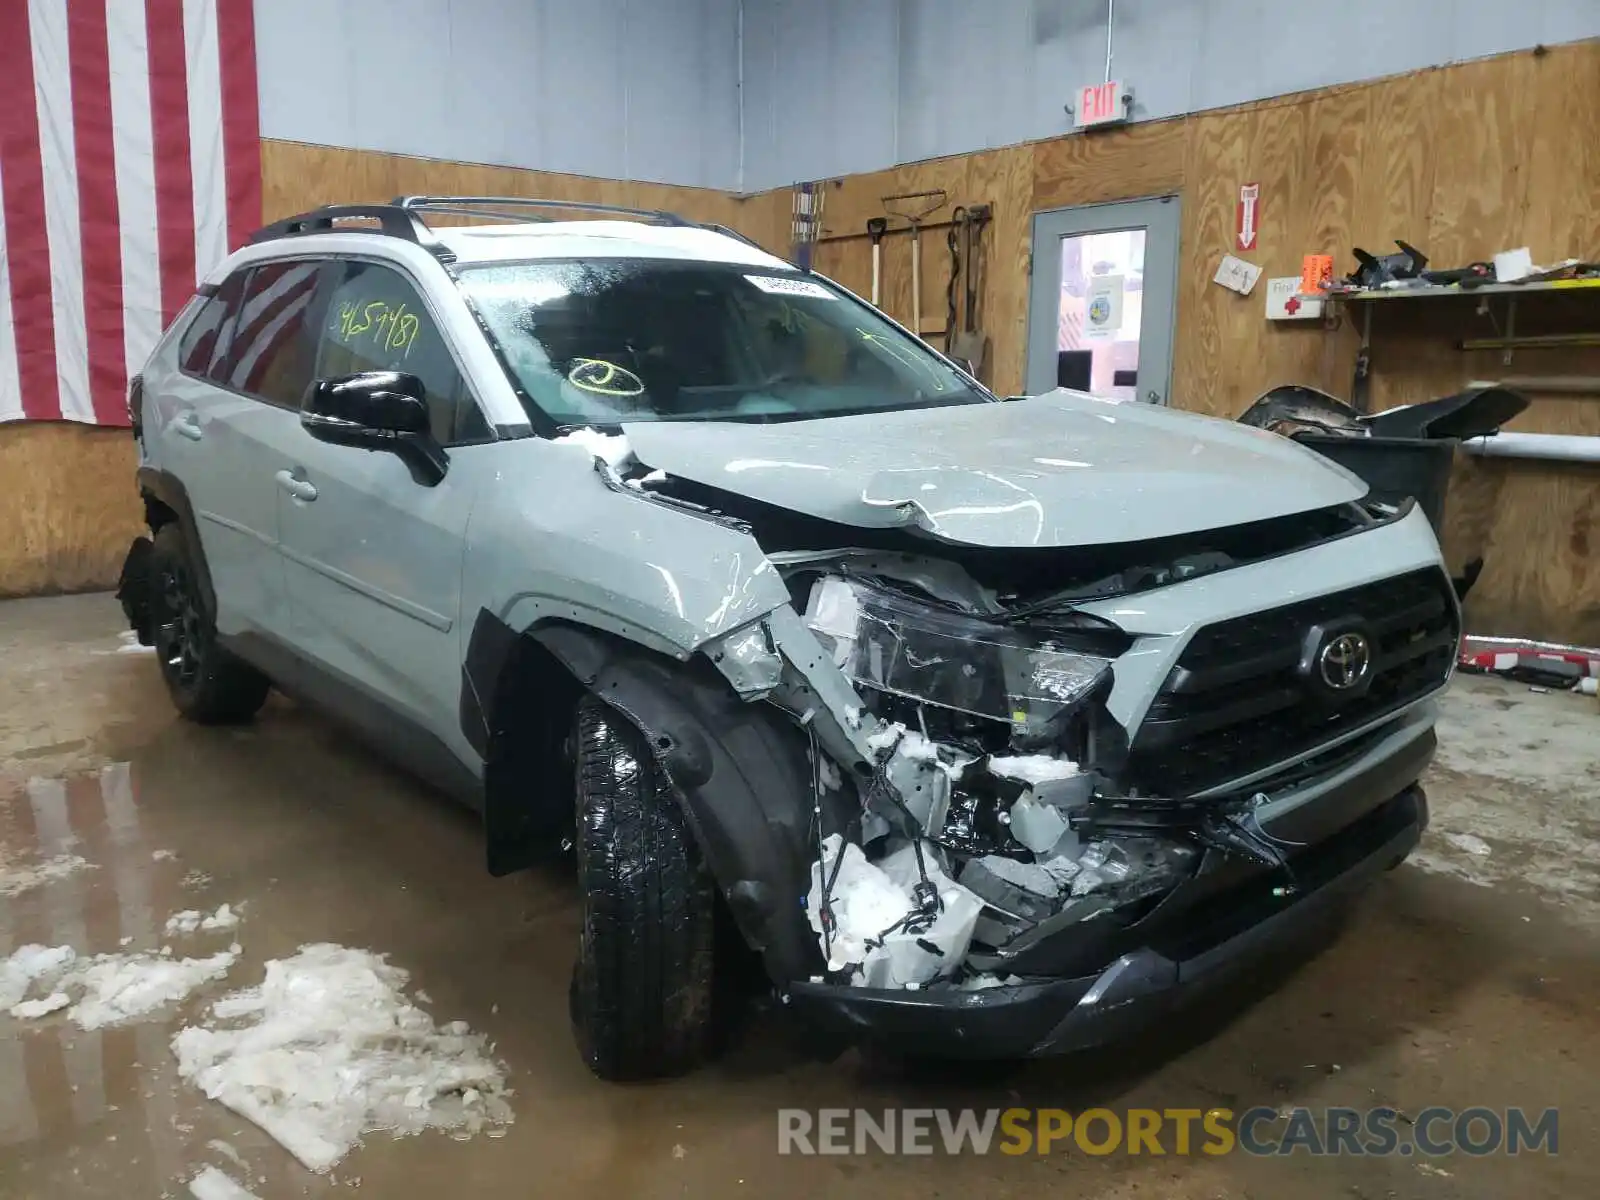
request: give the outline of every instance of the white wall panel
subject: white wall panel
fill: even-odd
[[[750,190],[1059,135],[1071,127],[1063,107],[1081,85],[1103,78],[1107,0],[744,0],[744,186]],[[1113,74],[1134,87],[1136,120],[1159,118],[1513,50],[1600,36],[1599,0],[1321,0],[1116,0]]]
[[[735,188],[739,157],[738,0],[255,0],[262,134],[267,137],[592,175]]]

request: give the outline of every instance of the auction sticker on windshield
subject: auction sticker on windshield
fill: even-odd
[[[792,296],[800,296],[834,300],[834,294],[821,285],[810,280],[788,277],[765,275],[746,275],[746,279],[760,289],[769,293]]]

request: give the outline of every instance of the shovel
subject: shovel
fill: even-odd
[[[949,343],[950,356],[967,364],[968,373],[977,378],[986,357],[988,341],[986,334],[977,328],[976,320],[979,292],[979,284],[975,248],[983,226],[990,219],[989,205],[975,205],[963,211],[960,221],[961,251],[965,276],[965,289],[963,323],[962,328],[954,332]]]

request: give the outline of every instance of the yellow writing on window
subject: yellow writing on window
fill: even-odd
[[[349,345],[366,341],[386,351],[400,351],[400,358],[407,358],[419,330],[419,319],[409,311],[405,303],[395,306],[381,300],[363,301],[344,301],[339,306],[338,327],[340,340]]]

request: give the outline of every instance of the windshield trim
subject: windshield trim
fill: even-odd
[[[608,422],[576,422],[561,419],[538,404],[513,370],[498,337],[480,310],[467,285],[466,276],[479,271],[521,266],[586,264],[595,261],[596,256],[521,256],[453,264],[448,270],[464,303],[483,335],[507,381],[527,415],[536,433],[547,438],[558,437],[563,430],[586,427],[608,427]],[[882,310],[830,278],[819,273],[790,266],[756,265],[727,261],[630,254],[605,257],[606,261],[637,262],[726,270],[733,273],[807,279],[833,291],[839,299],[846,300],[892,326],[958,376],[976,395],[976,403],[1003,403],[1000,397],[963,367]],[[794,421],[817,420],[857,413],[853,411],[805,414],[789,418]],[[687,418],[682,422],[728,420],[723,418]],[[868,411],[908,411],[900,407]],[[928,405],[915,407],[947,407],[953,405]],[[743,425],[761,422],[741,421]]]

